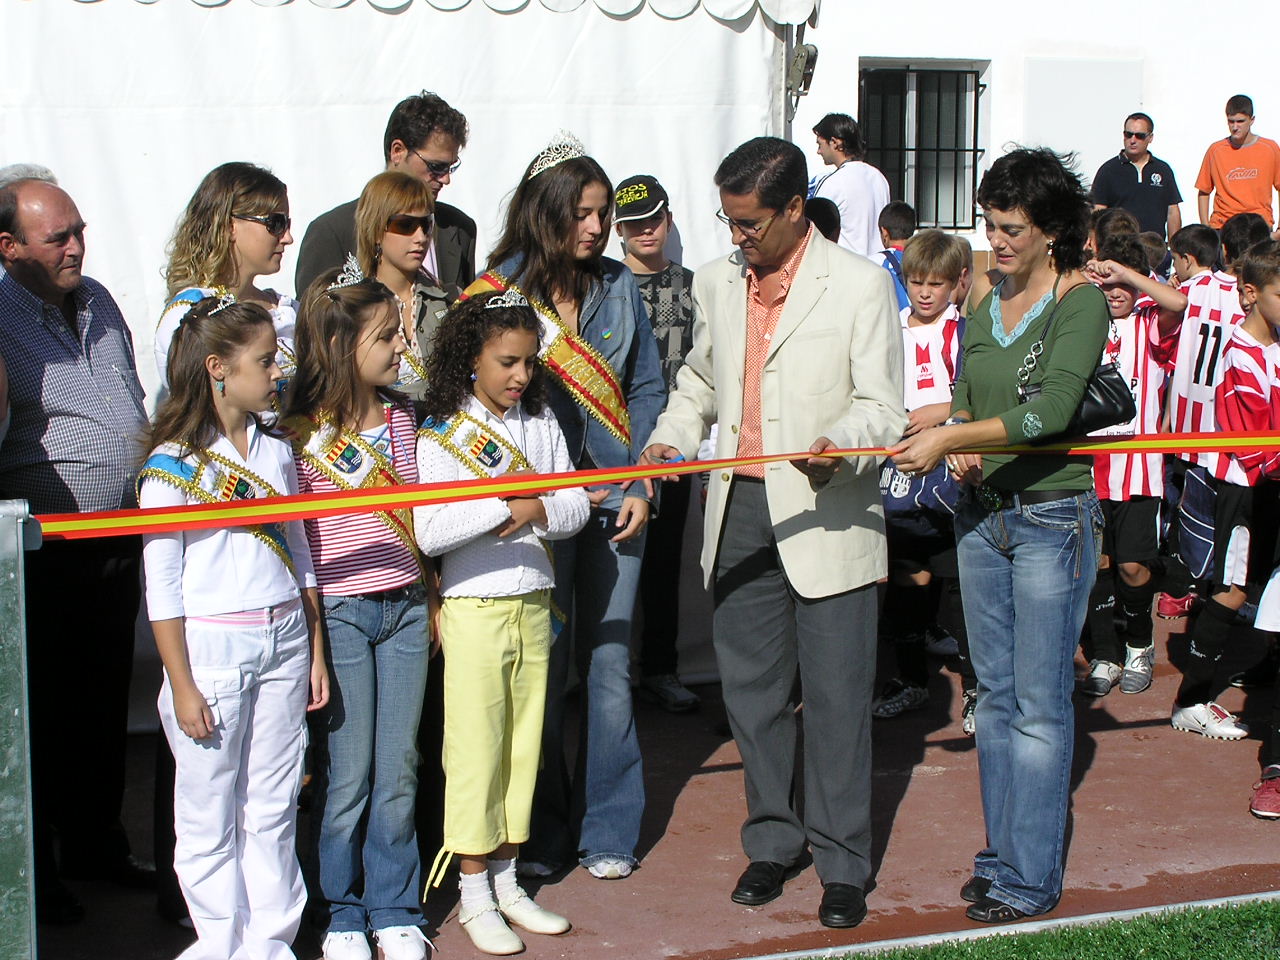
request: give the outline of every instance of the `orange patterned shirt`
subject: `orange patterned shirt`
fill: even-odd
[[[795,274],[807,248],[813,229],[812,225],[781,268],[778,295],[768,304],[761,297],[760,280],[754,268],[747,269],[746,340],[741,423],[738,429],[737,457],[759,456],[765,452],[762,447],[760,386],[765,360],[771,349],[773,336]],[[737,467],[735,473],[742,476],[764,479],[764,464]]]

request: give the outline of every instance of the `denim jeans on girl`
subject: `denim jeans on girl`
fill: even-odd
[[[543,740],[543,766],[536,785],[530,841],[521,849],[522,858],[559,866],[576,856],[584,867],[613,856],[635,866],[634,856],[645,800],[641,757],[634,719],[630,675],[632,616],[641,569],[645,535],[618,544],[609,541],[618,532],[616,511],[596,508],[586,526],[576,537],[554,543],[555,576],[554,603],[569,621],[551,646]],[[583,691],[577,768],[571,783],[565,761],[563,718],[571,645]]]
[[[956,518],[959,572],[972,660],[978,683],[977,741],[987,846],[975,859],[974,875],[993,880],[990,896],[1032,915],[1048,911],[1057,903],[1062,889],[1065,827],[1074,737],[1073,660],[1097,568],[1102,516],[1093,491],[1073,497],[988,512],[967,497]]]
[[[428,644],[424,587],[417,583],[396,590],[360,595],[323,597],[332,698],[317,722],[317,779],[315,820],[319,823],[319,884],[329,912],[328,932],[346,932],[420,923],[420,862],[414,820],[418,757],[416,738],[427,676]]]

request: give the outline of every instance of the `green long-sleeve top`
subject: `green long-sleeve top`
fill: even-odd
[[[1029,382],[1042,384],[1041,394],[1026,404],[1018,403],[1017,372],[1032,345],[1037,341],[1056,302],[1052,298],[1038,315],[1024,319],[1008,338],[991,310],[993,298],[999,295],[999,286],[984,298],[965,325],[962,369],[953,393],[952,411],[968,411],[974,420],[998,417],[1005,425],[1009,444],[1048,441],[1061,434],[1079,405],[1086,384],[1100,362],[1109,326],[1109,314],[1103,293],[1092,285],[1068,290],[1053,317],[1051,330]],[[983,458],[984,480],[1004,490],[1087,490],[1092,488],[1092,457],[1039,453],[1031,454],[986,454]]]

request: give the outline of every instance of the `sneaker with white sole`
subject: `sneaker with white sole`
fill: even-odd
[[[516,887],[516,894],[509,899],[499,901],[499,910],[508,921],[532,933],[548,935],[558,935],[568,932],[572,926],[567,919],[535,903],[522,888]]]
[[[372,956],[370,945],[365,933],[356,931],[328,932],[323,940],[322,949],[323,960],[371,960]]]
[[[962,693],[962,732],[969,736],[974,736],[976,732],[976,711],[977,689],[964,689]]]
[[[700,705],[699,697],[686,688],[675,674],[660,674],[643,677],[640,683],[640,691],[645,697],[669,712],[676,713],[690,712]]]
[[[1080,692],[1088,696],[1095,697],[1102,697],[1108,694],[1115,685],[1121,680],[1123,673],[1122,667],[1118,664],[1103,660],[1095,660],[1091,662],[1089,673],[1081,683]]]
[[[872,714],[875,718],[884,719],[895,718],[903,713],[922,708],[929,702],[929,692],[923,687],[908,683],[900,679],[896,678],[887,682],[880,695],[872,704]]]
[[[401,925],[374,930],[373,936],[378,945],[382,960],[426,960],[428,940],[416,925]]]
[[[1275,820],[1280,819],[1280,765],[1271,765],[1264,770],[1263,777],[1259,782],[1254,785],[1254,792],[1250,807],[1250,811],[1253,816],[1262,819]]]
[[[520,952],[526,948],[521,938],[510,929],[493,900],[472,910],[462,910],[459,914],[459,922],[478,950],[491,955],[512,955]]]
[[[629,876],[633,869],[630,863],[618,857],[606,857],[593,863],[586,868],[593,877],[600,879],[623,879]]]
[[[1120,681],[1120,689],[1123,694],[1140,694],[1151,686],[1153,674],[1154,645],[1143,648],[1126,647],[1126,659]]]
[[[1171,722],[1173,728],[1181,731],[1197,733],[1209,738],[1232,741],[1244,739],[1248,734],[1248,727],[1214,701],[1175,709],[1172,715]]]

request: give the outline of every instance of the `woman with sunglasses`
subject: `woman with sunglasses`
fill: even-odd
[[[168,388],[167,365],[170,344],[180,322],[190,308],[203,298],[230,293],[236,300],[258,303],[271,313],[280,349],[277,360],[283,374],[281,389],[295,368],[291,343],[298,305],[292,298],[255,285],[258,277],[278,273],[285,247],[293,243],[286,185],[268,170],[247,162],[228,162],[212,170],[202,180],[183,213],[169,247],[169,260],[164,272],[169,295],[154,338],[155,360],[162,385]]]
[[[539,359],[550,375],[550,403],[578,470],[635,465],[666,399],[656,343],[634,276],[623,264],[604,256],[614,198],[610,179],[576,139],[564,134],[531,161],[510,201],[505,228],[486,271],[466,293],[511,289],[524,295],[539,317],[542,331]],[[596,878],[621,879],[632,873],[644,800],[641,758],[634,721],[629,669],[632,620],[650,504],[644,487],[612,485],[587,490],[594,507],[588,525],[573,538],[556,541],[554,605],[569,621],[552,643],[543,738],[543,763],[535,790],[532,833],[522,850],[526,875],[546,875],[575,859]],[[563,740],[563,714],[571,643],[584,691],[577,772],[571,786]]]
[[[414,398],[420,398],[424,389],[425,358],[428,344],[449,304],[446,292],[427,267],[426,260],[432,236],[434,200],[430,189],[418,178],[399,171],[386,171],[372,178],[361,193],[356,210],[356,252],[362,273],[383,283],[395,294],[399,311],[400,331],[407,347],[400,361],[400,372],[394,388]]]

